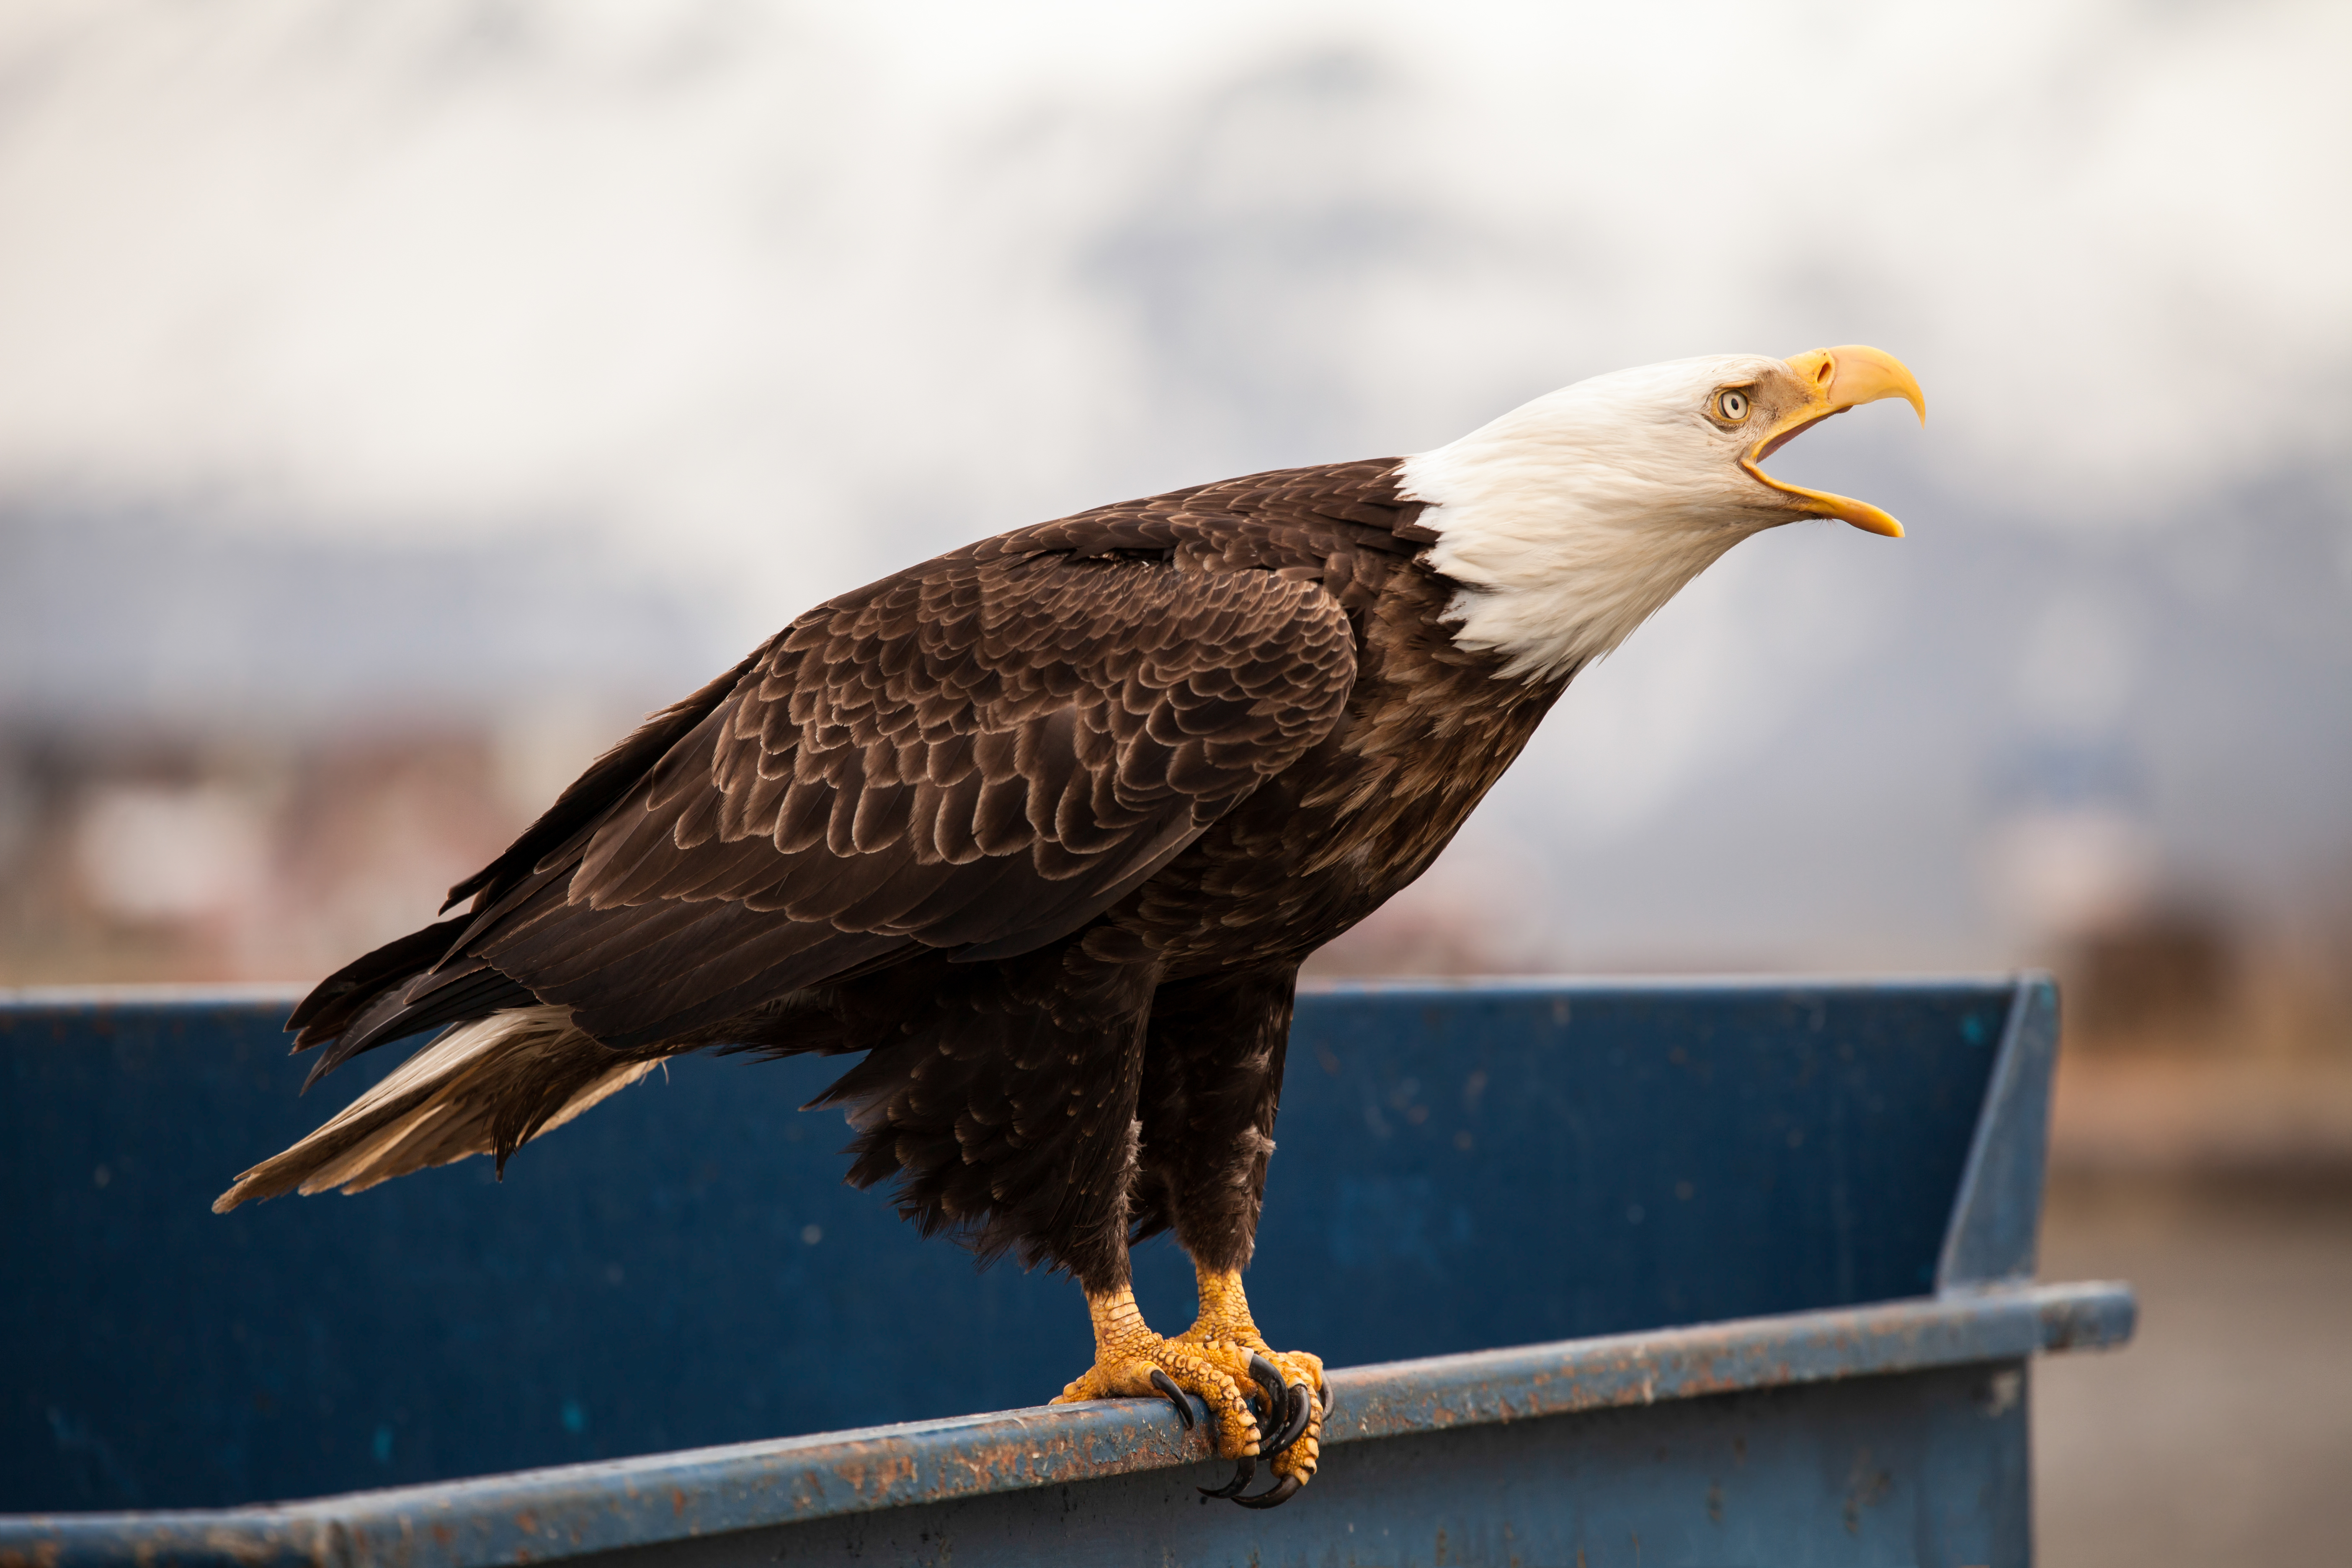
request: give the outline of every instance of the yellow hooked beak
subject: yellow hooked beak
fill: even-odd
[[[1924,426],[1925,398],[1911,372],[1897,360],[1877,349],[1862,345],[1846,345],[1799,353],[1784,362],[1807,391],[1808,399],[1764,434],[1739,464],[1757,481],[1796,499],[1802,511],[1844,521],[1860,529],[1888,537],[1903,537],[1903,526],[1885,511],[1852,499],[1785,483],[1763,472],[1758,465],[1801,431],[1837,413],[1873,401],[1899,396],[1911,404]]]

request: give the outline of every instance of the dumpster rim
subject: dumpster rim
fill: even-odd
[[[58,1568],[103,1562],[302,1563],[323,1568],[395,1563],[404,1568],[464,1568],[625,1548],[1204,1462],[1210,1458],[1205,1432],[1186,1433],[1160,1400],[1121,1400],[1011,1411],[687,1450],[232,1509],[0,1516],[0,1565]],[[2014,1363],[2036,1353],[2123,1344],[2136,1328],[2137,1299],[2126,1283],[2073,1282],[1953,1289],[1937,1296],[1348,1368],[1329,1373],[1337,1405],[1325,1445],[1965,1364]]]

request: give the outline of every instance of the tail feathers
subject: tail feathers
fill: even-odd
[[[305,1092],[350,1058],[393,1041],[415,1037],[453,1023],[468,1023],[533,1005],[537,999],[527,988],[478,960],[468,960],[454,967],[403,980],[387,987],[343,1026],[343,1033],[319,1056],[303,1085]],[[308,1047],[298,1038],[297,1051]]]
[[[459,1026],[423,1048],[327,1122],[285,1152],[247,1171],[212,1205],[222,1214],[247,1201],[295,1191],[311,1194],[337,1188],[350,1194],[399,1175],[488,1152],[503,1163],[521,1144],[568,1121],[644,1076],[674,1048],[663,1047],[618,1053],[573,1026],[569,1007],[543,1005],[510,1009]]]
[[[319,984],[296,1007],[285,1026],[302,1031],[295,1046],[298,1051],[337,1037],[357,1015],[385,991],[404,985],[440,962],[461,936],[470,916],[458,916],[427,926],[363,955]]]

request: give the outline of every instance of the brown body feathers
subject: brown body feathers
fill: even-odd
[[[1267,473],[1082,513],[958,550],[811,610],[723,678],[655,718],[588,772],[504,856],[451,893],[472,909],[368,955],[320,985],[290,1020],[327,1068],[372,1046],[450,1023],[466,1026],[419,1055],[406,1088],[360,1106],[242,1180],[223,1204],[321,1184],[354,1186],[477,1150],[506,1155],[670,1053],[706,1047],[866,1056],[827,1092],[858,1128],[853,1181],[897,1181],[902,1211],[982,1250],[1067,1268],[1093,1290],[1124,1279],[1129,1237],[1170,1227],[1207,1267],[1247,1260],[1269,1153],[1298,963],[1421,874],[1520,749],[1566,680],[1497,679],[1497,660],[1455,647],[1441,617],[1458,588],[1419,559],[1430,541],[1386,460]]]

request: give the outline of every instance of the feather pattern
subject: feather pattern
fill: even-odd
[[[308,1194],[338,1189],[350,1194],[397,1176],[487,1152],[501,1164],[523,1142],[562,1125],[652,1070],[665,1052],[616,1054],[574,1027],[562,1007],[534,1005],[506,1010],[457,1027],[415,1054],[327,1122],[285,1152],[243,1173],[212,1207],[222,1214],[247,1201],[297,1191]]]
[[[1282,1036],[1298,961],[1421,873],[1515,755],[1567,678],[1499,680],[1500,657],[1457,644],[1444,618],[1461,584],[1429,567],[1420,504],[1401,495],[1395,459],[1264,474],[1107,508],[984,541],[822,605],[600,760],[506,855],[452,891],[473,910],[350,966],[303,1007],[299,1048],[340,1037],[331,1060],[480,1006],[488,1018],[456,1028],[297,1148],[247,1173],[224,1200],[367,1183],[481,1149],[504,1156],[672,1052],[715,1045],[769,1054],[866,1054],[825,1095],[854,1124],[852,1181],[896,1184],[902,1212],[991,1256],[1050,1262],[1095,1285],[1124,1276],[1128,1236],[1173,1225],[1199,1259],[1246,1260],[1279,1092]]]

